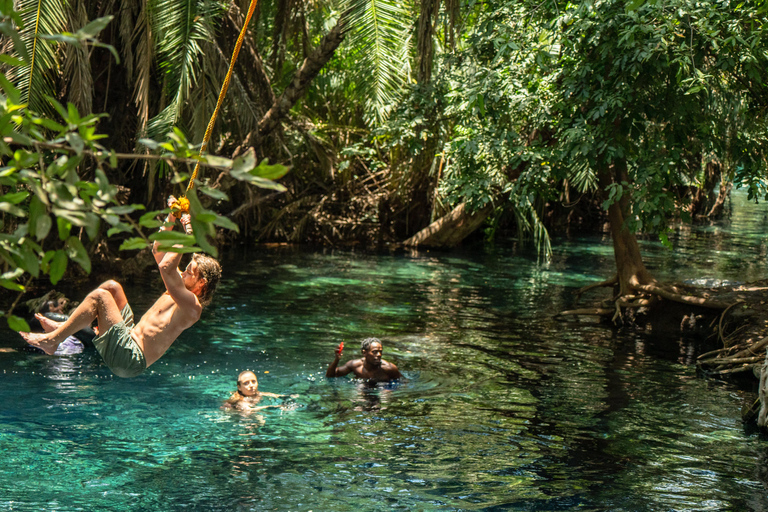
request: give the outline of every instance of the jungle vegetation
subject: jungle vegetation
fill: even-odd
[[[482,226],[485,237],[508,229],[532,240],[546,259],[551,229],[597,229],[608,220],[616,257],[617,273],[603,284],[617,287],[614,307],[579,312],[609,316],[650,304],[659,297],[722,309],[722,305],[660,285],[644,267],[636,237],[657,235],[664,242],[671,222],[718,215],[731,187],[746,187],[754,200],[766,200],[768,34],[765,25],[768,1],[618,0],[585,1],[349,0],[310,2],[259,0],[245,38],[192,200],[196,236],[167,239],[185,250],[215,251],[234,241],[284,241],[384,248],[405,245],[455,246]],[[1,90],[0,100],[0,188],[2,287],[19,292],[42,275],[55,283],[68,272],[90,271],[92,261],[124,260],[146,245],[168,193],[180,194],[189,176],[248,8],[249,0],[16,0],[0,0]]]

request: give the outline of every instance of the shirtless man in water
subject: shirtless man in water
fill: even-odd
[[[41,349],[48,354],[54,354],[59,344],[72,334],[91,325],[94,320],[98,321],[98,335],[92,342],[114,374],[121,377],[133,377],[138,375],[162,356],[181,333],[199,320],[203,306],[209,303],[220,278],[221,269],[217,260],[197,253],[182,273],[178,268],[182,254],[172,252],[160,252],[155,241],[152,251],[167,291],[163,294],[135,325],[133,314],[121,285],[113,280],[106,281],[88,295],[65,322],[55,322],[41,315],[37,315],[46,333],[20,333],[26,342]],[[172,229],[177,217],[170,213],[160,230]],[[189,214],[183,214],[179,220],[189,233]],[[175,200],[172,195],[169,199],[169,207]]]
[[[336,350],[336,357],[327,370],[326,377],[330,378],[343,376],[353,372],[357,378],[364,379],[375,382],[384,382],[401,378],[402,376],[398,370],[397,366],[382,359],[383,350],[381,341],[376,338],[368,338],[363,340],[361,346],[362,358],[350,360],[339,368],[338,366],[343,348],[343,341]]]

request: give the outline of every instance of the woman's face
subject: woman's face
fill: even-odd
[[[246,372],[240,376],[238,383],[238,390],[241,395],[248,397],[256,395],[258,392],[258,381],[256,375],[252,372]]]

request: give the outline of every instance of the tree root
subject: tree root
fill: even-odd
[[[707,371],[706,373],[710,375],[727,375],[746,372],[750,371],[754,372],[754,370],[759,364],[750,364],[739,367],[722,370]]]
[[[632,287],[647,293],[659,296],[665,299],[680,303],[692,305],[706,308],[727,310],[735,304],[733,304],[686,295],[675,293],[655,284],[636,284]]]
[[[601,287],[612,287],[618,283],[618,275],[614,275],[613,277],[607,280],[589,285],[583,287],[575,293],[578,300],[581,296],[581,295],[590,290]]]
[[[599,316],[604,317],[609,315],[613,313],[613,310],[601,308],[591,308],[587,309],[568,310],[560,312],[553,317],[556,319],[563,316]]]

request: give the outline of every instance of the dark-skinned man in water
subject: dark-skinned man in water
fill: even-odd
[[[330,365],[326,373],[326,377],[331,378],[344,376],[353,372],[356,378],[363,379],[374,382],[385,382],[401,378],[402,376],[397,367],[393,364],[382,359],[383,350],[381,341],[376,338],[368,338],[362,341],[361,347],[362,357],[359,359],[354,359],[349,361],[340,367],[338,366],[343,348],[343,341],[336,350],[336,356],[334,360]]]
[[[114,374],[121,377],[134,377],[140,374],[164,354],[181,333],[199,320],[203,306],[208,304],[218,283],[221,271],[219,263],[212,258],[197,253],[183,272],[178,271],[182,253],[162,252],[155,241],[152,252],[167,290],[142,317],[138,323],[134,325],[134,317],[122,287],[118,282],[110,279],[88,294],[66,321],[56,322],[37,314],[45,333],[20,333],[27,343],[41,349],[48,354],[54,354],[59,344],[71,334],[91,325],[94,320],[98,321],[98,335],[92,342]],[[160,230],[172,229],[177,217],[171,212]],[[187,232],[191,232],[189,214],[183,214],[179,220]],[[177,200],[171,196],[168,202],[169,206]]]

